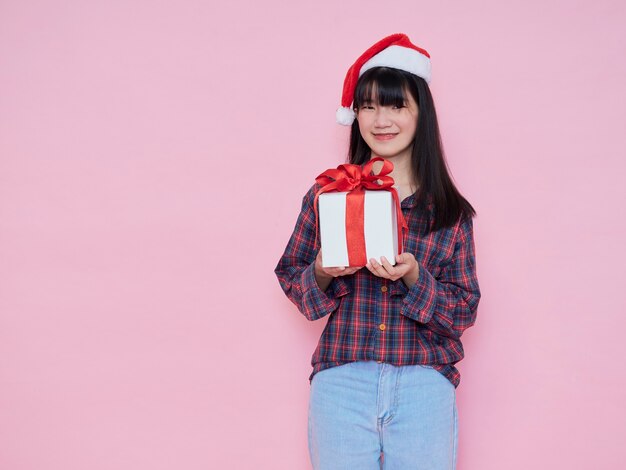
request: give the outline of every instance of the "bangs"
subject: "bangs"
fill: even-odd
[[[372,103],[382,106],[401,106],[406,105],[407,99],[406,93],[410,86],[409,81],[404,72],[399,70],[385,67],[376,67],[365,72],[359,79],[355,91],[353,105],[357,109],[364,105]]]

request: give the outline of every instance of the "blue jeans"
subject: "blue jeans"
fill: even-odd
[[[396,367],[390,364],[369,361],[350,363],[326,369],[315,374],[311,383],[308,423],[309,453],[314,470],[381,470],[454,470],[456,466],[457,443],[458,439],[456,397],[455,387],[445,376],[429,366],[416,365]]]

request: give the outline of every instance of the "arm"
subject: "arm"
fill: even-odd
[[[329,274],[322,270],[318,255],[319,249],[315,245],[315,214],[313,208],[314,196],[318,186],[314,185],[303,198],[301,211],[290,239],[284,252],[275,269],[275,273],[282,288],[286,295],[298,308],[301,313],[309,320],[315,320],[323,317],[338,309],[340,297],[349,293],[348,285],[345,280],[339,277],[328,278]]]
[[[422,266],[419,266],[419,276],[404,298],[401,313],[406,316],[421,323],[427,324],[429,329],[438,334],[458,339],[464,331],[475,323],[477,309],[481,295],[476,274],[475,255],[475,248],[473,236],[473,224],[472,219],[468,217],[458,224],[454,253],[449,264],[444,267],[438,278],[434,278],[431,273]]]

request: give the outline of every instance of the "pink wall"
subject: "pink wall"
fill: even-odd
[[[272,272],[297,218],[301,197],[319,172],[344,160],[347,131],[333,122],[345,70],[367,46],[391,32],[405,32],[432,54],[434,93],[451,170],[460,188],[476,208],[475,234],[482,295],[477,324],[464,335],[466,358],[459,365],[463,377],[457,393],[460,415],[459,470],[614,469],[626,466],[623,346],[625,299],[624,123],[626,119],[626,8],[622,1],[393,2],[393,9],[372,1],[278,2],[130,1],[94,2],[15,1],[0,3],[0,469],[13,470],[307,469],[306,420],[311,355],[324,322],[308,323],[283,295]]]

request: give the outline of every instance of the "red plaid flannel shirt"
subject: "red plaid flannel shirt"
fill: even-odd
[[[325,292],[320,289],[316,281],[314,271],[315,260],[319,247],[315,247],[316,223],[313,205],[315,193],[321,187],[316,184],[304,195],[301,211],[292,235],[275,271],[281,286],[287,296],[307,319],[312,320],[329,317],[311,361],[313,368],[309,381],[319,371],[349,362],[374,360],[399,366],[419,364],[429,366],[440,372],[457,388],[460,381],[460,373],[454,365],[465,356],[460,338],[464,330],[475,323],[480,294],[476,273],[472,218],[466,218],[457,222],[454,226],[425,235],[434,215],[432,202],[418,205],[413,194],[402,201],[401,207],[409,228],[404,240],[404,250],[413,254],[421,267],[418,280],[409,290],[402,280],[393,281],[375,276],[364,267],[352,275],[334,278]]]

